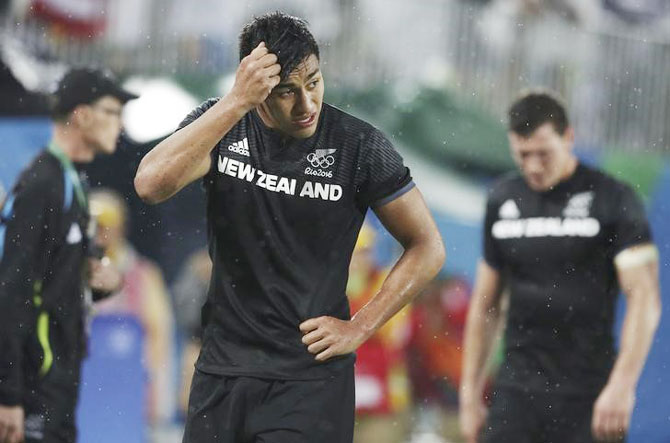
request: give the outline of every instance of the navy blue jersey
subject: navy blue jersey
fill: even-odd
[[[506,287],[511,294],[505,338],[505,359],[498,375],[498,384],[540,392],[554,392],[569,395],[592,395],[600,391],[606,382],[615,358],[612,332],[616,299],[619,288],[613,260],[617,253],[631,246],[651,241],[651,235],[642,204],[630,187],[594,169],[580,165],[571,177],[548,192],[536,192],[530,189],[523,178],[517,175],[503,179],[493,188],[488,200],[484,230],[484,258],[489,265],[501,272]]]
[[[208,298],[203,310],[203,346],[197,367],[204,372],[233,375],[244,375],[278,379],[311,379],[324,378],[353,363],[354,354],[336,358],[324,363],[316,362],[301,340],[300,323],[312,317],[330,316],[345,320],[351,318],[345,292],[350,258],[367,209],[390,202],[414,187],[409,171],[387,138],[372,126],[324,103],[315,134],[307,139],[282,139],[281,135],[265,126],[255,111],[246,114],[213,149],[211,169],[204,179],[207,195],[208,236],[213,272]],[[192,112],[183,123],[181,128],[196,119],[218,100],[211,99]]]

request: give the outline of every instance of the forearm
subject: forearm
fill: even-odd
[[[657,293],[648,293],[642,294],[629,294],[622,330],[619,352],[609,379],[612,383],[621,383],[632,388],[636,386],[652,343],[654,334],[659,323],[661,309]],[[635,291],[642,291],[641,287]]]
[[[188,184],[206,173],[203,169],[203,164],[209,165],[209,157],[213,148],[230,129],[240,120],[249,109],[241,104],[232,96],[226,96],[220,100],[193,122],[165,139],[144,156],[140,164],[135,179],[135,187],[139,196],[148,203],[159,203],[171,197]]]
[[[407,248],[395,265],[385,280],[380,290],[354,317],[352,321],[360,326],[365,333],[365,337],[368,338],[417,295],[437,274],[441,268],[445,258],[445,253],[441,240],[439,238],[429,240],[415,246]]]
[[[487,362],[498,333],[501,316],[500,311],[502,286],[500,273],[485,261],[481,260],[478,266],[475,284],[471,298],[465,329],[464,344],[464,351],[460,394],[461,402],[476,402],[481,398],[486,378],[486,372]]]
[[[464,349],[462,373],[462,380],[460,390],[460,397],[462,402],[475,401],[481,397],[484,387],[487,363],[498,332],[500,320],[500,311],[497,306],[487,309],[473,304],[470,308],[468,313],[464,339]]]

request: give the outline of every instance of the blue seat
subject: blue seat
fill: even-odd
[[[145,333],[138,320],[134,316],[102,315],[94,318],[91,325],[88,357],[83,364],[81,385],[77,416],[80,442],[113,443],[143,443],[147,441],[147,427],[145,418],[147,390],[147,373],[142,363]]]

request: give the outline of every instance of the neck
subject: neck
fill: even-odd
[[[275,132],[280,136],[282,143],[289,142],[292,138],[277,129],[277,125],[267,108],[265,104],[260,104],[255,109],[263,124],[268,128]]]
[[[573,154],[569,160],[566,165],[564,172],[561,178],[561,182],[569,178],[574,174],[576,170],[578,165],[578,161],[576,157]]]
[[[66,124],[59,124],[54,125],[54,130],[52,138],[53,141],[72,162],[77,163],[88,163],[92,161],[94,157],[94,152],[85,144],[79,131]]]
[[[272,118],[266,108],[263,104],[259,104],[255,109],[258,115],[265,126],[273,130],[275,126]]]

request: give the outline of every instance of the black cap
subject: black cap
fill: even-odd
[[[80,104],[90,104],[101,97],[109,95],[119,99],[123,105],[128,101],[139,97],[123,89],[118,83],[116,79],[111,72],[92,68],[73,68],[67,72],[59,82],[56,90],[53,95],[52,112],[53,116],[62,116],[67,114]]]

